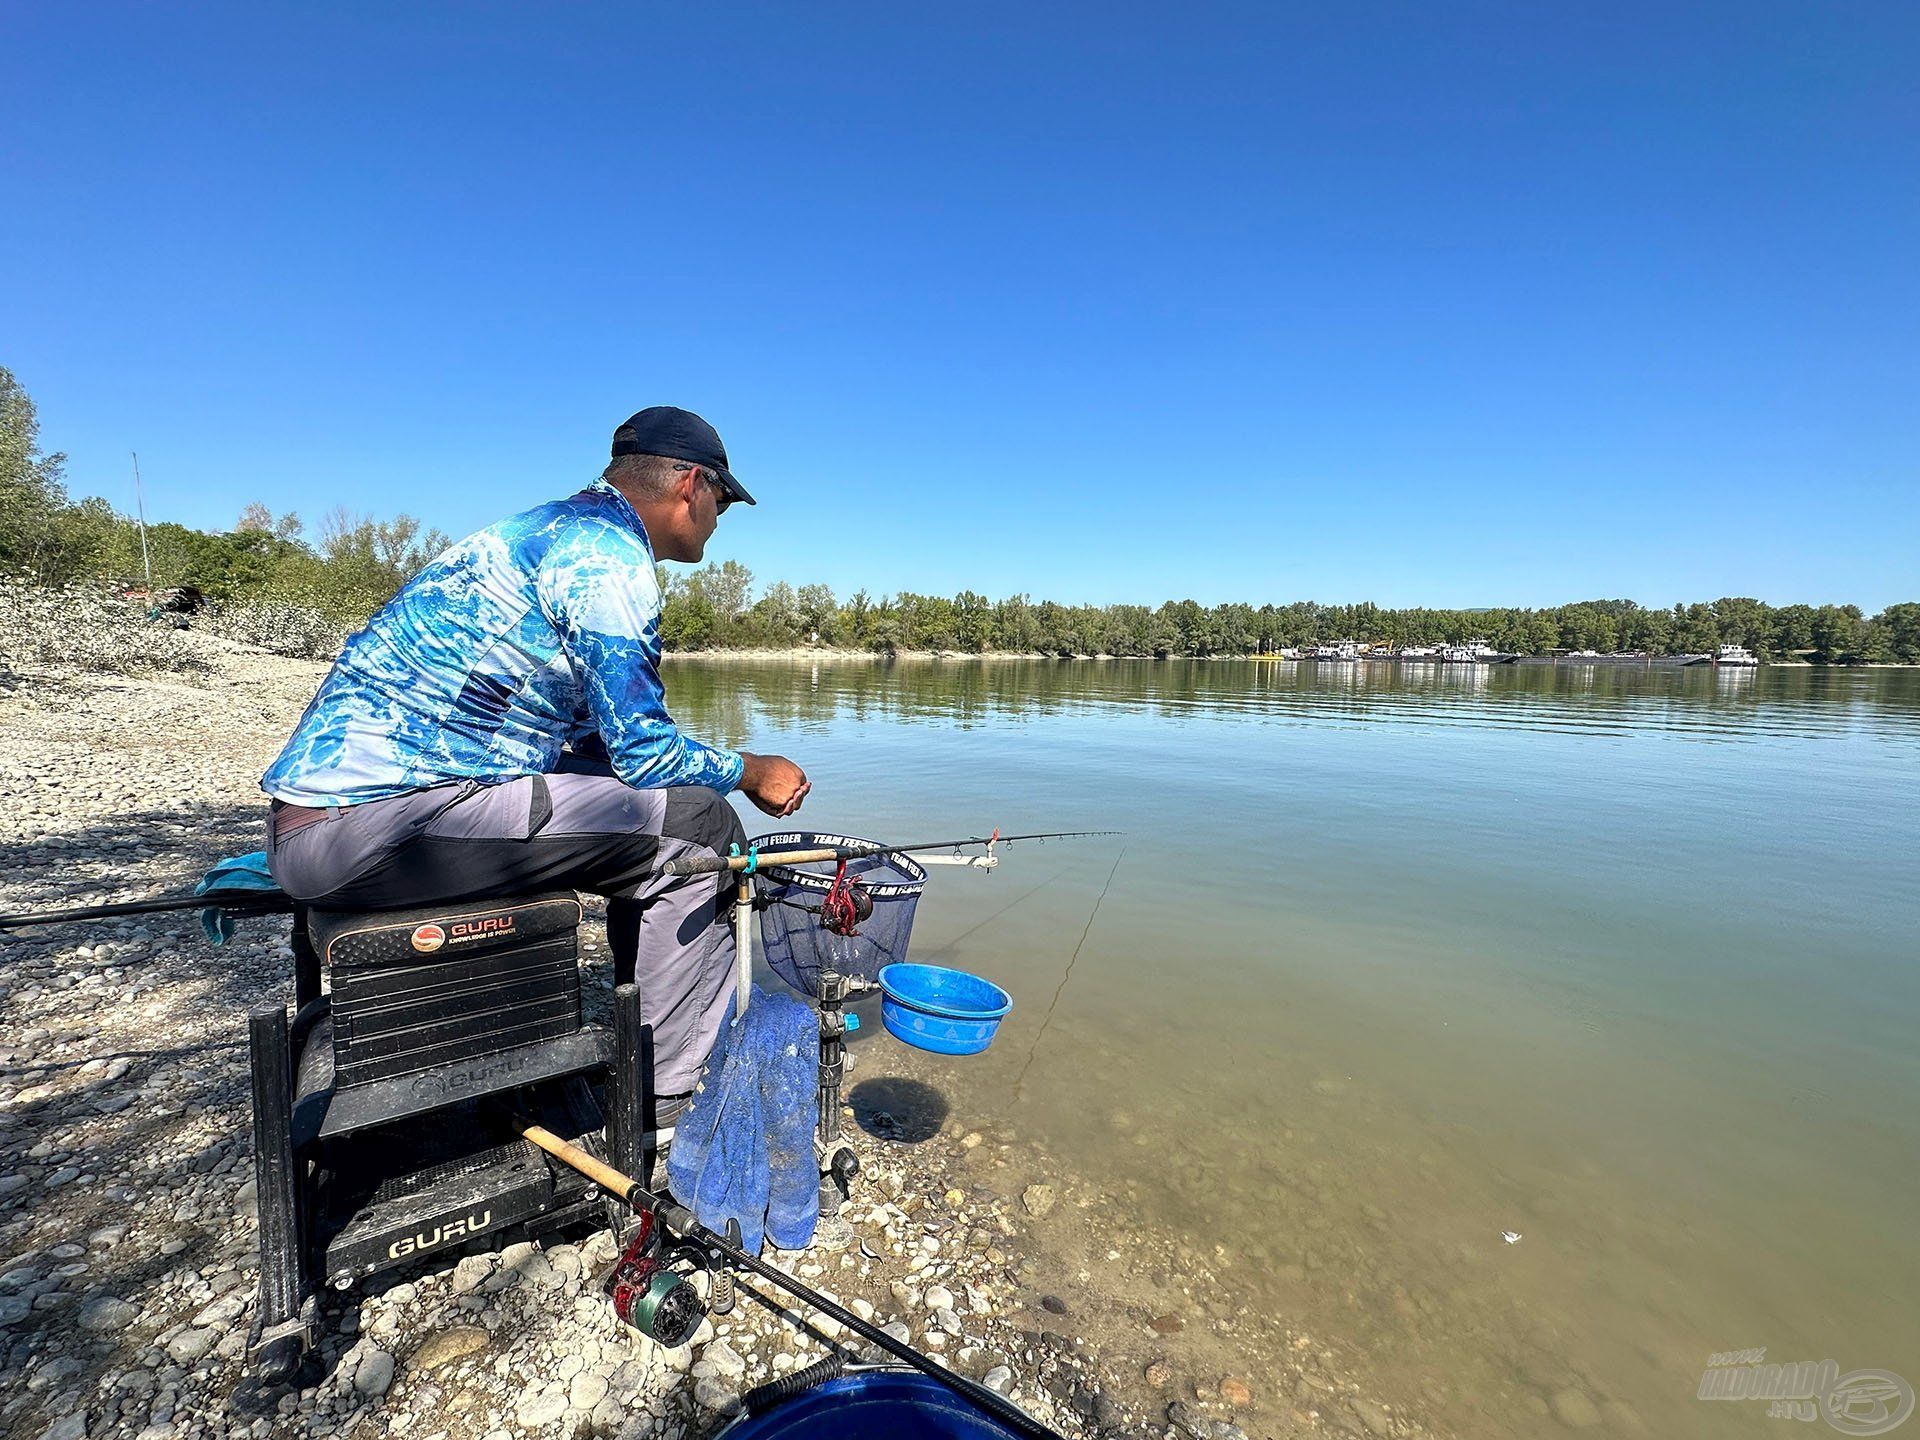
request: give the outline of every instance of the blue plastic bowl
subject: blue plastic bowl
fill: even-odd
[[[1020,1432],[918,1372],[890,1369],[856,1372],[821,1383],[756,1415],[743,1415],[721,1432],[723,1440],[897,1440],[910,1436],[920,1440],[1021,1440]]]
[[[882,993],[882,1018],[885,1028],[902,1042],[933,1053],[957,1055],[977,1054],[988,1047],[1000,1022],[1013,1006],[1010,995],[994,983],[959,970],[920,964],[898,963],[885,966],[877,974]]]

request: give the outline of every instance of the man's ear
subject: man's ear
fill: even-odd
[[[696,466],[691,466],[678,473],[679,477],[676,483],[674,493],[675,497],[691,506],[694,500],[697,487],[703,483],[700,469]]]

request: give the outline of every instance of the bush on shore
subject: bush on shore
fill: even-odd
[[[131,675],[198,672],[208,668],[189,638],[165,619],[149,619],[145,608],[83,585],[52,588],[23,583],[16,579],[0,580],[0,675],[14,680],[26,672],[69,671]]]
[[[205,621],[203,627],[240,643],[295,658],[323,660],[335,657],[357,622],[336,617],[323,607],[284,596],[266,594],[251,596],[218,610]]]

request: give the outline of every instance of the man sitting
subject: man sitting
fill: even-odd
[[[260,786],[273,799],[268,850],[272,876],[293,897],[329,908],[398,908],[569,887],[609,896],[607,927],[617,982],[631,979],[644,947],[643,1014],[653,1028],[658,1124],[670,1124],[711,1049],[726,1008],[735,956],[725,876],[669,877],[661,871],[676,856],[723,854],[745,834],[725,795],[738,788],[769,816],[791,816],[811,788],[802,769],[787,759],[716,748],[683,735],[667,712],[659,673],[661,596],[655,560],[699,562],[720,516],[734,501],[755,502],[730,472],[720,437],[700,416],[672,407],[649,407],[615,430],[610,465],[594,485],[482,529],[439,555],[350,639]]]

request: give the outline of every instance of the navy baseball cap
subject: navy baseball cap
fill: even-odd
[[[757,503],[729,471],[726,452],[715,428],[695,413],[672,406],[653,406],[637,412],[615,430],[610,454],[616,458],[627,455],[654,455],[689,461],[715,472],[733,500],[751,505]]]

